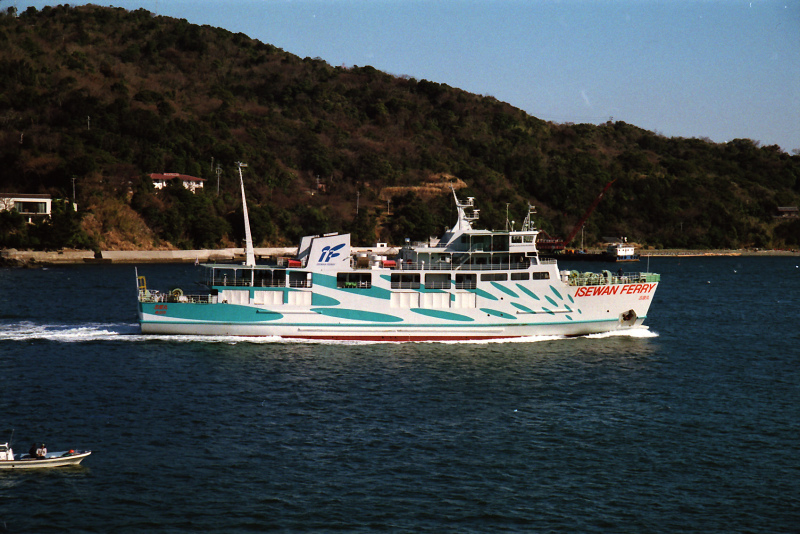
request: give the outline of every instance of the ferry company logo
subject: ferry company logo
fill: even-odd
[[[329,246],[325,246],[322,250],[318,263],[329,263],[334,258],[341,255],[337,252],[345,246],[345,243],[342,243],[333,247]]]
[[[575,297],[597,296],[610,295],[636,294],[649,293],[653,291],[657,285],[656,283],[646,283],[642,284],[609,285],[591,286],[584,286],[577,289]]]

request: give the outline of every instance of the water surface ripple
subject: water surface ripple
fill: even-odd
[[[800,333],[800,269],[795,258],[659,258],[650,261],[663,278],[647,321],[651,329],[633,336],[600,336],[505,343],[291,343],[274,340],[140,336],[135,320],[135,281],[132,266],[89,266],[0,271],[0,442],[12,437],[19,453],[34,440],[45,441],[50,449],[84,448],[96,451],[81,467],[33,472],[0,472],[0,532],[323,532],[796,532],[800,521]],[[177,278],[189,290],[198,274],[192,266],[150,266],[139,269],[151,285],[167,287]]]

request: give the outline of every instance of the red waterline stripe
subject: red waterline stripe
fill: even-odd
[[[520,338],[529,336],[512,336],[508,335],[502,336],[409,336],[330,336],[299,335],[285,335],[280,337],[284,339],[330,340],[333,341],[379,341],[402,342],[427,341],[465,341]]]

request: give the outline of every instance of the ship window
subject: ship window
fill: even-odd
[[[420,289],[420,275],[417,273],[391,273],[391,289]]]
[[[256,287],[283,287],[285,284],[286,275],[284,270],[269,270],[242,268],[211,268],[206,271],[206,280],[204,283],[210,286],[243,287],[255,286]]]
[[[254,285],[257,287],[285,287],[286,271],[281,269],[275,270],[254,270]]]
[[[371,273],[337,273],[337,288],[367,289],[371,287]]]
[[[293,271],[289,271],[289,287],[298,288],[307,288],[312,287],[312,274],[308,272],[301,271],[297,272]]]
[[[507,273],[482,273],[481,276],[481,281],[507,281],[508,277]]]
[[[425,276],[425,287],[428,289],[449,289],[451,284],[451,279],[449,274],[433,273],[427,273]]]
[[[528,280],[529,278],[529,273],[527,272],[523,272],[521,273],[511,273],[511,280]]]
[[[550,273],[548,272],[533,272],[530,277],[534,280],[549,280],[550,278]]]
[[[477,274],[456,274],[455,283],[455,289],[475,289],[477,285]]]
[[[491,243],[491,251],[507,251],[509,248],[509,240],[507,236],[496,236]]]

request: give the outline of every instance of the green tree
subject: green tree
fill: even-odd
[[[436,230],[433,216],[424,202],[411,191],[403,195],[392,197],[393,214],[387,227],[393,243],[402,243],[407,238],[413,241],[426,241]]]

